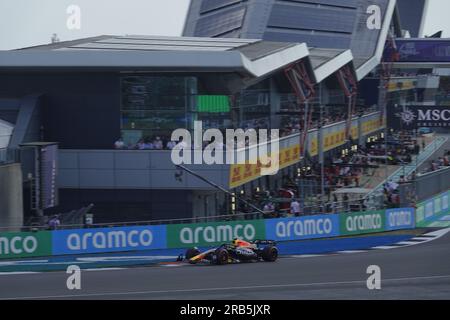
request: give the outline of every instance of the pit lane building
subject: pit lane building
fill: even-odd
[[[348,107],[365,106],[366,110],[325,126],[320,130],[311,126],[302,132],[284,135],[280,141],[280,162],[282,170],[275,176],[261,176],[257,167],[241,165],[194,165],[189,167],[213,182],[235,193],[250,193],[256,189],[275,189],[281,187],[283,175],[294,175],[305,160],[316,161],[330,153],[361,144],[384,129],[384,119],[380,109],[367,110],[378,100],[378,92],[373,93],[373,84],[364,87],[363,81],[380,63],[389,31],[399,37],[402,30],[396,18],[396,0],[376,0],[381,10],[381,29],[367,29],[367,5],[373,1],[352,0],[328,1],[266,1],[194,0],[191,5],[183,37],[129,36],[103,36],[22,49],[0,53],[0,118],[7,134],[3,148],[11,155],[23,144],[34,141],[54,141],[59,143],[58,183],[59,191],[59,206],[47,212],[66,212],[93,203],[96,222],[158,220],[214,215],[235,209],[234,201],[208,184],[179,171],[172,163],[169,150],[114,150],[114,142],[121,136],[127,145],[145,137],[165,136],[178,128],[192,129],[194,120],[202,120],[206,128],[243,128],[255,126],[270,128],[283,128],[296,113],[307,114],[318,105]],[[25,213],[33,210],[29,205],[33,171],[24,157],[22,168]],[[357,95],[358,81],[361,89]],[[300,153],[305,144],[305,154]]]

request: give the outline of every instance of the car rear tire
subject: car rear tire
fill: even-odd
[[[268,246],[264,248],[261,255],[263,260],[267,262],[274,262],[277,260],[278,256],[278,250],[276,247],[272,246]]]
[[[229,255],[228,256],[228,251],[224,249],[217,249],[215,253],[216,259],[215,261],[217,265],[223,265],[228,263]]]
[[[188,260],[200,254],[200,251],[196,248],[191,248],[186,251],[185,258]]]

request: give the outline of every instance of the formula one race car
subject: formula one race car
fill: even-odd
[[[234,239],[230,244],[223,244],[219,247],[208,250],[202,253],[196,248],[191,248],[187,250],[184,256],[180,255],[176,261],[183,261],[185,260],[192,264],[195,264],[205,262],[212,264],[220,265],[233,263],[266,261],[267,262],[275,262],[278,257],[278,250],[275,241],[267,240],[258,240],[250,242],[238,239]]]

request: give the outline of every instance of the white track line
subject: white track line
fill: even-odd
[[[40,272],[31,272],[25,271],[23,272],[0,272],[0,276],[3,275],[20,275],[33,274],[42,273]]]
[[[373,247],[372,249],[388,250],[393,249],[404,248],[412,246],[424,244],[438,239],[450,232],[450,228],[445,228],[447,229],[442,229],[428,233],[423,235],[425,237],[413,238],[414,239],[419,240],[423,240],[419,242],[408,241],[404,241],[397,243],[396,243],[391,246],[381,246]]]
[[[97,293],[76,294],[70,295],[33,296],[23,297],[0,298],[6,300],[38,299],[72,298],[112,296],[127,296],[132,295],[155,294],[164,294],[190,292],[205,292],[239,290],[287,288],[295,288],[320,286],[341,285],[362,284],[366,285],[367,280],[357,280],[353,281],[347,281],[325,282],[311,283],[289,284],[275,284],[271,285],[249,286],[204,288],[186,289],[160,290],[145,291],[123,292]],[[406,282],[427,280],[450,279],[450,275],[441,275],[437,276],[423,276],[403,278],[384,279],[382,283],[397,282]]]
[[[303,255],[289,255],[285,257],[290,258],[308,258],[321,257],[326,256],[331,254],[305,254]]]
[[[387,250],[397,248],[399,247],[389,246],[376,246],[378,247],[374,247],[371,249],[382,250]]]
[[[105,257],[84,257],[75,259],[78,261],[87,262],[108,262],[129,261],[151,261],[156,260],[175,259],[178,257],[176,256],[109,256]]]
[[[82,273],[84,271],[110,271],[123,270],[126,268],[90,268],[88,269],[81,269]]]
[[[408,247],[423,244],[440,238],[450,232],[450,228],[434,231],[411,239],[420,240],[420,242],[406,241],[395,243],[390,246],[382,246],[372,247],[370,251],[374,249],[379,250],[389,250]],[[344,250],[342,251],[334,252],[326,254],[315,254],[293,255],[287,255],[286,258],[310,258],[330,256],[342,254],[349,254],[366,253],[370,250]],[[77,258],[77,263],[85,264],[91,262],[119,261],[124,260],[127,256],[117,256],[115,257],[93,257]],[[81,269],[85,271],[105,271],[122,270],[128,268],[91,268],[87,269]],[[0,272],[0,275],[20,275],[42,273],[44,272]],[[141,260],[142,258],[151,260],[156,256],[136,256],[134,260]],[[157,267],[180,267],[186,265],[176,264],[170,264],[166,265],[160,265]],[[75,262],[47,262],[48,265],[59,264],[72,264]],[[171,256],[160,256],[157,258],[174,258]],[[48,260],[37,260],[34,262],[43,262]],[[9,262],[2,262],[7,266]],[[23,263],[27,261],[19,261]]]
[[[367,250],[346,250],[342,251],[339,251],[335,253],[342,254],[350,254],[361,253],[365,253],[369,251]]]
[[[410,245],[415,245],[424,243],[424,241],[420,242],[414,241],[403,241],[401,242],[395,243],[395,245],[399,245],[403,246]]]

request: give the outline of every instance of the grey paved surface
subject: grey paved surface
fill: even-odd
[[[63,272],[11,275],[0,275],[0,299],[10,298],[79,299],[310,299],[450,299],[450,233],[443,237],[427,243],[404,248],[372,251],[365,253],[304,258],[283,258],[275,263],[259,263],[219,266],[153,267],[103,271],[82,271],[82,289],[78,291],[69,291],[66,287],[67,274]],[[367,275],[366,270],[369,265],[377,265],[381,267],[382,289],[378,291],[369,291],[366,286]]]

